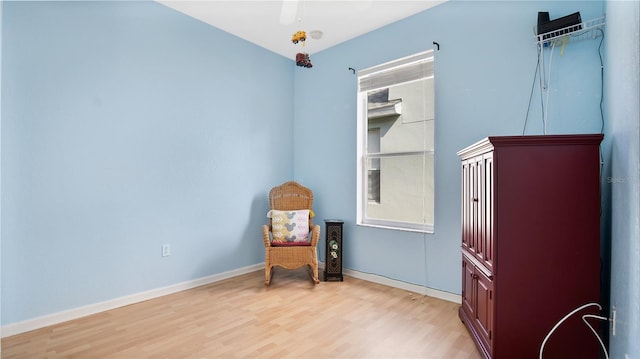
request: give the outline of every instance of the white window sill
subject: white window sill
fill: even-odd
[[[435,232],[433,226],[426,226],[422,229],[418,228],[413,228],[396,226],[388,224],[364,223],[360,222],[356,224],[359,226],[375,228],[391,230],[403,231],[410,232],[430,234],[434,234]]]

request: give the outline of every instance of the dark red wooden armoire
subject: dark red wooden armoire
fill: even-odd
[[[540,347],[545,337],[555,324],[574,309],[589,303],[598,303],[600,299],[600,162],[599,145],[603,138],[602,134],[580,135],[502,136],[489,137],[458,152],[462,165],[462,301],[459,314],[485,358],[510,359],[538,358]],[[599,358],[600,349],[597,339],[581,319],[582,314],[600,314],[595,306],[586,309],[563,323],[546,342],[544,359]],[[591,320],[596,329],[600,322]]]

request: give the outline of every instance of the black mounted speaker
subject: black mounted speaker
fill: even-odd
[[[324,280],[336,280],[343,281],[342,267],[343,249],[343,221],[339,220],[328,220],[325,220],[326,229],[325,232],[326,236],[325,251],[325,261]]]

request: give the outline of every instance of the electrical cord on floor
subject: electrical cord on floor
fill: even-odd
[[[358,278],[358,274],[362,274],[374,276],[390,280],[395,282],[402,283],[414,286],[423,287],[419,284],[413,283],[408,281],[402,280],[388,276],[366,271],[356,270],[351,268],[345,267],[343,268],[348,271],[353,271],[354,275],[352,275],[353,277],[365,280],[367,280],[362,277]],[[425,298],[429,296],[427,293],[429,289],[425,282],[424,289],[424,294],[417,293],[411,292],[413,291],[408,290],[410,298],[415,301],[416,299],[413,294],[422,296],[422,300],[421,303],[424,303]],[[451,292],[441,290],[442,293],[456,294]],[[403,288],[395,287],[401,289]]]
[[[543,352],[547,341],[556,329],[565,321],[573,315],[582,310],[592,306],[596,306],[599,310],[603,310],[602,309],[601,305],[597,303],[588,303],[577,308],[572,311],[566,315],[559,321],[558,321],[545,337],[541,345],[539,355],[539,359],[543,359]],[[594,334],[598,340],[607,359],[609,358],[606,348],[602,340],[595,330],[586,320],[586,318],[591,318],[609,321],[609,318],[601,316],[590,314],[586,314],[582,316],[583,322],[587,325]]]

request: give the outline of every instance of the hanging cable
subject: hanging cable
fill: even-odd
[[[535,86],[536,78],[537,77],[540,66],[540,56],[538,56],[536,67],[533,78],[531,89],[530,96],[526,113],[522,134],[524,136],[526,129],[529,114],[533,95]]]
[[[426,106],[422,107],[423,112],[422,116],[423,120],[423,136],[422,134],[423,142],[422,181],[422,223],[424,226],[427,222],[426,210],[427,204],[426,196],[427,188],[426,180],[427,176],[427,158],[428,156],[426,152],[427,148],[427,113]],[[424,270],[425,278],[424,287],[425,287],[423,300],[427,296],[428,280],[427,265],[426,234],[423,230],[422,234],[424,246]],[[423,97],[427,89],[427,80],[423,80],[422,83],[423,91]],[[435,93],[435,82],[433,79],[433,88]],[[433,111],[435,122],[435,108]],[[433,197],[430,202],[435,202]],[[435,125],[433,131],[435,133]],[[431,135],[435,138],[435,134]],[[424,73],[423,77],[427,75]],[[438,49],[439,51],[439,44]],[[435,53],[434,58],[435,60]]]
[[[604,117],[603,103],[604,95],[604,67],[601,49],[604,39],[604,31],[600,28],[596,30],[598,30],[601,34],[602,37],[599,44],[598,48],[598,52],[600,63],[601,95],[599,104],[601,119],[601,128],[600,133],[603,134],[604,132],[604,124],[605,126]],[[604,195],[604,191],[602,190],[602,186],[604,182],[602,176],[603,178],[604,173],[603,171],[604,161],[602,153],[602,141],[599,146],[600,173],[601,177],[600,184],[600,194],[601,198],[600,205],[600,214],[602,217],[603,209],[603,205],[602,196]]]
[[[544,93],[546,86],[544,76],[544,52],[543,45],[538,44],[538,60],[539,64],[542,58],[541,68],[538,74],[540,89],[540,96],[541,110],[541,114],[543,122],[544,127],[544,115],[545,111],[544,100]]]
[[[546,136],[547,132],[548,117],[549,101],[550,94],[551,78],[551,74],[553,55],[556,43],[554,40],[552,43],[549,60],[548,70],[546,91],[547,91],[546,95],[546,99],[545,112],[543,116],[543,126],[544,124],[543,132]]]
[[[600,133],[604,133],[604,112],[603,108],[604,90],[604,68],[602,54],[601,49],[604,39],[604,32],[601,28],[597,29],[601,34],[602,36],[598,48],[598,52],[600,61],[601,77],[601,94],[600,103],[601,125],[601,129]]]

